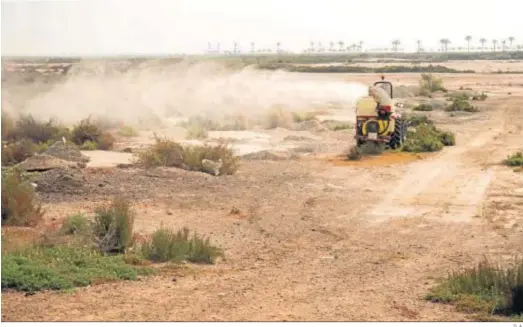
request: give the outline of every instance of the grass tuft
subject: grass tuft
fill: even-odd
[[[103,206],[96,209],[93,227],[93,234],[96,245],[99,250],[104,253],[124,253],[132,246],[133,240],[133,229],[135,216],[135,212],[131,208],[129,202],[122,198],[116,197],[110,205]]]
[[[144,257],[154,262],[178,262],[187,261],[197,263],[202,263],[213,264],[216,258],[222,255],[222,251],[217,247],[213,246],[208,238],[202,238],[195,233],[191,236],[189,230],[185,228],[176,232],[165,228],[161,228],[154,233],[151,240],[142,245],[141,250]]]
[[[216,163],[220,162],[218,171],[219,175],[233,175],[237,170],[239,165],[238,160],[226,143],[220,143],[216,145],[209,145],[183,146],[178,143],[165,138],[157,138],[154,145],[145,152],[137,154],[137,164],[145,168],[160,167],[176,167],[188,170],[208,172],[203,160],[209,160]]]
[[[505,164],[508,166],[515,167],[523,167],[523,152],[518,152],[516,153],[511,155],[505,160]]]
[[[519,260],[515,264],[508,268],[503,268],[493,264],[485,260],[474,267],[460,272],[451,273],[445,281],[430,290],[426,297],[428,301],[447,303],[454,303],[459,310],[471,313],[481,313],[488,315],[493,313],[507,315],[519,315],[523,314],[523,261]]]

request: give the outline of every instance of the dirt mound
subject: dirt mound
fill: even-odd
[[[274,161],[283,160],[287,160],[291,157],[289,153],[282,152],[278,152],[267,150],[251,153],[241,156],[242,159],[247,160],[267,160]]]
[[[49,170],[42,173],[36,182],[37,185],[36,192],[69,194],[74,193],[80,193],[84,187],[87,181],[80,169],[66,168],[59,168],[57,169]]]
[[[66,161],[50,155],[43,154],[27,158],[26,160],[18,164],[17,167],[29,172],[34,171],[45,171],[58,168],[83,168],[81,163],[71,162]]]
[[[300,131],[308,131],[319,132],[323,132],[328,130],[324,125],[323,127],[322,123],[316,120],[310,120],[295,124],[294,129]]]
[[[58,141],[49,147],[45,152],[45,154],[61,159],[68,161],[77,162],[87,163],[90,159],[86,156],[81,153],[81,151],[72,145],[67,145],[62,142]]]

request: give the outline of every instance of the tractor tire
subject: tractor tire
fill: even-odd
[[[406,139],[406,135],[407,131],[406,125],[403,119],[398,117],[395,121],[395,129],[392,135],[388,144],[389,148],[394,149],[401,147]]]

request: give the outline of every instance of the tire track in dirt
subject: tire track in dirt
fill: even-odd
[[[497,115],[488,121],[488,125],[481,125],[482,129],[491,128],[487,133],[474,133],[477,137],[463,145],[445,149],[436,156],[425,161],[413,163],[396,186],[385,199],[371,210],[369,222],[374,223],[381,223],[393,218],[425,217],[451,221],[470,221],[473,217],[481,214],[480,206],[483,200],[484,195],[493,177],[493,172],[491,168],[486,169],[482,167],[492,158],[489,150],[493,145],[492,140],[506,129],[506,125],[510,123],[506,116],[507,108],[499,111]]]

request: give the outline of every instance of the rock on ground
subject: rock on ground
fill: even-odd
[[[82,163],[76,162],[72,162],[66,161],[50,155],[43,154],[37,155],[28,158],[24,161],[15,166],[26,171],[44,171],[59,168],[83,168]]]
[[[71,145],[67,145],[60,141],[58,141],[49,147],[44,153],[48,155],[56,157],[67,161],[78,162],[86,163],[90,161],[89,157],[82,154],[80,150],[75,147]]]
[[[49,170],[42,173],[36,182],[37,186],[35,191],[47,193],[62,193],[67,194],[80,192],[86,183],[87,181],[81,170],[68,168],[59,168],[57,169]]]

